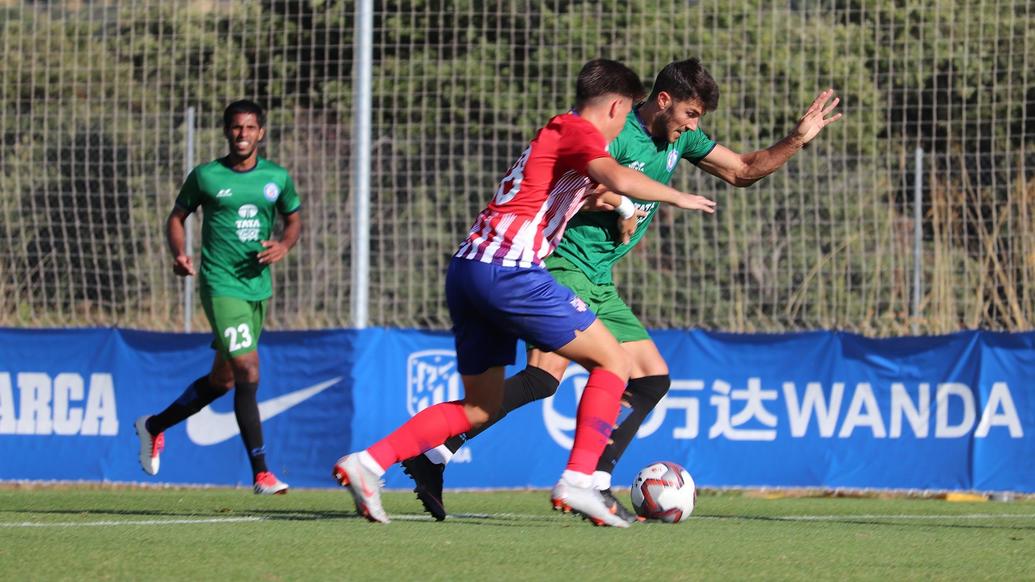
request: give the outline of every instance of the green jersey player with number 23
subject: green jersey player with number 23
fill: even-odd
[[[216,399],[234,389],[234,413],[250,461],[255,494],[284,494],[289,487],[268,470],[256,396],[259,380],[259,362],[257,348],[272,287],[269,266],[283,258],[298,239],[301,229],[300,202],[292,180],[285,168],[258,156],[258,146],[265,134],[265,115],[260,105],[244,99],[230,104],[223,114],[224,132],[230,150],[227,156],[196,167],[186,178],[167,222],[167,238],[174,261],[173,270],[179,276],[195,276],[193,261],[186,253],[184,222],[198,207],[204,210],[199,288],[200,299],[215,336],[212,346],[217,352],[210,372],[195,380],[178,399],[157,415],[138,417],[135,428],[140,439],[140,464],[146,473],[153,475],[159,471],[159,457],[164,445],[164,431],[204,409]],[[277,213],[284,218],[283,236],[278,240],[270,240]]]

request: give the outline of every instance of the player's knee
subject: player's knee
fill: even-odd
[[[630,379],[626,393],[628,397],[633,399],[637,399],[652,408],[666,395],[671,385],[671,377],[666,373],[665,375],[656,375]]]
[[[198,393],[201,398],[208,400],[213,400],[223,396],[232,388],[232,378],[230,383],[212,384],[211,378],[207,378],[203,385],[199,386]]]
[[[632,369],[632,361],[623,353],[618,353],[603,362],[600,367],[607,370],[620,378],[624,382],[628,382]]]
[[[569,364],[569,360],[551,353],[545,353],[535,350],[529,352],[529,358],[526,370],[535,369],[555,379],[562,377]]]
[[[605,367],[621,377],[626,381],[631,377],[635,366],[634,358],[615,341],[614,349],[607,351]]]
[[[541,400],[553,396],[556,392],[560,383],[557,376],[546,370],[537,367],[529,366],[521,373],[525,375],[526,385],[533,400]]]
[[[467,418],[471,425],[472,429],[477,429],[487,424],[492,416],[493,413],[481,407],[466,407],[465,411]]]
[[[231,362],[232,366],[233,378],[235,384],[248,383],[259,383],[259,366],[257,360],[236,358]]]
[[[235,381],[234,375],[230,369],[225,372],[211,372],[208,378],[208,383],[211,388],[226,392],[233,388]]]

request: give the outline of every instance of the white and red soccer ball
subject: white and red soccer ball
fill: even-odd
[[[631,487],[632,503],[637,514],[647,519],[653,519],[671,523],[677,523],[687,519],[694,509],[696,501],[696,488],[692,477],[682,466],[671,462],[656,462],[647,466],[636,475]]]

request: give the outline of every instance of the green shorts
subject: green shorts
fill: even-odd
[[[226,357],[235,357],[256,350],[269,300],[251,301],[232,297],[220,296],[211,297],[204,293],[200,293],[201,303],[212,328],[215,337],[212,343],[213,348]]]
[[[572,290],[578,297],[582,299],[616,338],[621,343],[652,339],[642,324],[620,297],[613,283],[599,284],[592,282],[578,267],[566,260],[558,257],[553,257],[548,261],[549,271],[558,282]]]

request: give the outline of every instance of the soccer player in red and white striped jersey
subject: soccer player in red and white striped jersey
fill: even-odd
[[[555,281],[541,263],[558,244],[567,223],[599,184],[606,187],[615,207],[620,203],[618,191],[643,200],[665,202],[681,208],[713,212],[715,203],[705,198],[680,192],[616,163],[607,152],[606,145],[618,135],[634,102],[643,96],[643,87],[637,75],[619,62],[601,59],[587,63],[578,76],[574,110],[550,119],[507,173],[487,208],[481,213],[450,262],[446,285],[447,301],[454,326],[458,365],[466,393],[462,400],[431,405],[370,448],[341,458],[332,469],[336,478],[352,492],[358,511],[373,522],[388,522],[379,497],[379,480],[387,468],[487,422],[501,407],[505,366],[514,363],[518,338],[579,363],[591,372],[578,407],[574,443],[568,465],[554,491],[552,500],[584,515],[596,524],[628,528],[628,523],[612,514],[592,484],[592,476],[618,413],[619,400],[630,374],[631,362],[615,338],[572,291]]]

